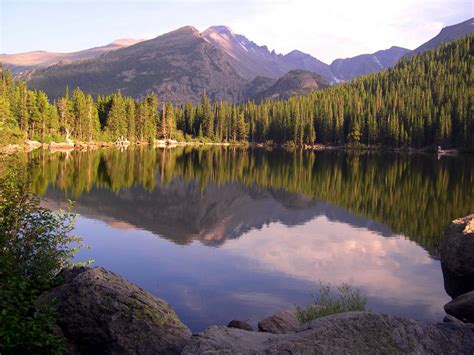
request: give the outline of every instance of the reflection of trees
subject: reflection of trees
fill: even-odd
[[[444,228],[454,218],[474,211],[474,166],[469,158],[442,159],[438,162],[434,157],[418,156],[406,157],[381,153],[359,154],[348,154],[340,152],[267,151],[232,147],[207,147],[202,148],[182,147],[171,149],[130,149],[124,152],[113,149],[81,152],[75,150],[67,160],[64,154],[39,151],[31,155],[40,161],[31,172],[34,191],[43,195],[49,185],[55,185],[74,198],[94,187],[106,188],[116,192],[139,184],[150,191],[160,184],[165,185],[178,176],[186,181],[195,180],[204,188],[211,182],[221,184],[232,182],[263,188],[279,189],[323,200],[344,208],[352,212],[389,225],[396,232],[401,232],[431,250],[435,248]]]

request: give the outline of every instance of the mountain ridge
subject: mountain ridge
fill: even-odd
[[[106,45],[93,47],[82,50],[71,52],[52,52],[41,50],[10,54],[0,54],[0,62],[1,62],[11,69],[13,74],[16,74],[22,71],[35,69],[44,68],[63,62],[70,62],[80,60],[93,58],[110,51],[130,46],[143,41],[143,39],[125,38],[112,41]]]
[[[473,18],[459,24],[446,27],[436,36],[413,51],[397,46],[367,54],[363,54],[353,57],[336,59],[329,65],[306,53],[295,49],[285,54],[279,54],[264,45],[260,46],[246,37],[235,33],[227,25],[212,26],[202,32],[192,26],[185,26],[148,40],[123,39],[112,42],[107,45],[67,54],[83,53],[79,60],[52,60],[52,65],[29,63],[35,65],[31,70],[24,70],[19,73],[20,78],[26,79],[33,88],[42,89],[53,99],[59,97],[67,86],[78,87],[94,95],[111,93],[119,90],[138,99],[153,91],[163,98],[178,103],[199,101],[201,92],[207,92],[212,100],[225,100],[234,102],[245,100],[288,97],[288,92],[299,94],[307,91],[308,87],[293,87],[299,81],[302,85],[313,80],[313,89],[326,86],[324,82],[333,84],[392,67],[403,57],[409,56],[444,40],[448,40],[472,31]],[[312,80],[311,75],[299,72],[300,79],[285,75],[296,70],[315,73],[322,78]],[[280,78],[287,83],[280,86],[281,91],[269,90]],[[39,57],[52,55],[48,52],[36,52]]]
[[[95,58],[63,65],[58,64],[49,68],[33,71],[26,78],[32,87],[45,90],[53,99],[62,95],[66,86],[78,87],[94,95],[114,93],[119,90],[125,95],[136,97],[143,97],[152,91],[158,94],[161,98],[179,103],[190,101],[197,102],[204,90],[212,100],[222,100],[237,101],[243,80],[227,62],[219,49],[214,47],[201,36],[198,30],[191,26],[185,26],[160,36],[126,47],[111,51]]]
[[[442,43],[450,42],[464,36],[474,32],[474,17],[472,17],[467,20],[460,23],[448,26],[442,28],[439,34],[429,40],[413,50],[413,51],[407,55],[411,56],[415,54],[418,54],[427,50],[434,49]]]

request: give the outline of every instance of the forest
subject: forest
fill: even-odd
[[[66,89],[64,96],[51,103],[43,91],[29,89],[24,81],[15,80],[8,70],[2,70],[0,85],[0,139],[2,144],[30,139],[45,142],[62,142],[68,132],[75,142],[114,141],[123,136],[133,143],[152,142],[156,139],[175,139],[179,141],[276,143],[299,146],[316,144],[333,145],[361,145],[375,147],[410,147],[417,148],[435,146],[449,148],[474,149],[474,137],[472,49],[474,36],[470,34],[464,38],[408,59],[403,59],[393,68],[305,95],[284,100],[267,100],[259,103],[251,101],[243,103],[211,102],[203,92],[200,102],[174,106],[172,102],[161,102],[153,92],[138,100],[115,93],[94,98],[77,87],[70,92]]]

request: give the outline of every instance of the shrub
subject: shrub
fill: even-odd
[[[174,133],[172,138],[179,142],[185,142],[186,140],[183,131],[179,130],[176,130]]]
[[[297,316],[301,323],[304,323],[315,319],[321,317],[333,314],[354,311],[364,311],[366,308],[366,296],[360,293],[360,291],[347,284],[343,284],[337,288],[338,292],[335,297],[331,297],[331,288],[330,284],[324,285],[320,283],[320,292],[319,297],[313,296],[314,303],[308,307],[302,308],[297,305]]]
[[[62,338],[52,332],[55,322],[55,313],[49,305],[37,303],[40,294],[55,285],[55,277],[62,267],[67,266],[82,241],[71,234],[74,224],[75,215],[68,210],[54,213],[40,206],[40,201],[29,190],[29,182],[26,177],[26,169],[15,166],[6,171],[5,176],[0,179],[0,353],[54,353],[63,350]]]

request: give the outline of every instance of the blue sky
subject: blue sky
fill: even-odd
[[[0,53],[13,53],[37,50],[68,52],[106,44],[118,38],[150,38],[185,25],[193,25],[202,31],[212,25],[227,25],[237,33],[243,34],[260,45],[264,44],[280,53],[285,53],[294,49],[302,50],[326,62],[341,57],[347,57],[374,51],[396,45],[412,49],[437,34],[442,27],[463,21],[473,16],[473,2],[469,0],[398,0],[394,1],[372,0],[349,1],[345,0],[320,1],[316,0],[264,0],[254,1],[246,0],[230,1],[218,0],[206,1],[202,0],[160,1],[145,0],[139,1],[109,0],[1,0]]]

